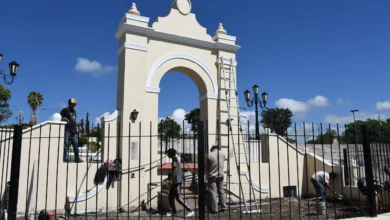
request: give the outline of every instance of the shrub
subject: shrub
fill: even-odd
[[[86,137],[79,137],[78,143],[79,147],[81,147],[88,143],[88,138]]]

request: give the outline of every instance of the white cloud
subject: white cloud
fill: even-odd
[[[249,132],[252,133],[250,134],[255,133],[255,111],[241,111],[240,114],[242,116],[240,120],[243,130],[247,132],[248,128],[248,120],[249,122]]]
[[[322,96],[319,95],[319,96],[314,97],[313,99],[309,99],[307,103],[311,106],[314,107],[324,107],[328,106],[328,99],[326,97]]]
[[[287,130],[290,139],[295,139],[295,134],[297,137],[297,139],[302,138],[307,138],[305,139],[312,138],[314,133],[315,137],[318,133],[320,126],[319,124],[312,123],[308,123],[296,124],[296,128],[295,126],[294,122]]]
[[[92,61],[86,58],[79,57],[78,56],[77,61],[75,68],[76,71],[90,74],[91,76],[96,77],[106,74],[114,72],[116,69],[116,67],[109,65],[103,65],[99,62],[95,60]]]
[[[276,101],[275,104],[278,108],[287,108],[291,110],[294,114],[299,113],[303,113],[308,112],[311,108],[318,107],[324,107],[328,106],[329,103],[327,98],[323,96],[319,95],[305,102],[301,101],[298,101],[293,99],[283,98]]]
[[[185,132],[186,132],[190,131],[191,127],[191,125],[189,125],[187,121],[183,120],[185,119],[185,115],[190,112],[187,112],[183,109],[180,108],[175,110],[174,111],[171,116],[168,116],[168,118],[171,118],[178,124],[182,127],[183,130],[183,121],[184,123],[184,128]],[[165,119],[167,117],[159,117],[158,119],[159,123],[160,121]]]
[[[277,100],[275,103],[276,106],[280,108],[287,108],[291,110],[291,111],[295,113],[296,112],[306,112],[309,110],[309,106],[305,103],[300,101],[298,101],[291,99],[284,98]]]
[[[172,113],[172,117],[175,122],[179,124],[182,124],[185,118],[186,112],[184,109],[177,109]]]
[[[377,102],[376,105],[376,109],[379,110],[386,110],[390,109],[390,101],[386,101],[382,102]]]
[[[343,116],[329,115],[325,115],[324,120],[325,123],[338,124],[342,125],[350,123],[353,121],[353,117],[351,116]]]
[[[351,101],[349,100],[338,98],[337,101],[338,104],[344,104],[348,105],[351,104]]]
[[[95,122],[94,126],[97,126],[99,124],[100,126],[101,122],[101,117],[107,117],[111,115],[111,113],[110,112],[106,112],[100,116],[96,118],[95,117]]]
[[[329,115],[325,115],[324,120],[325,123],[336,124],[337,122],[340,126],[341,125],[347,124],[353,122],[353,116],[351,112],[351,115],[343,116]],[[355,115],[355,120],[361,120],[363,121],[369,119],[367,118],[374,119],[378,119],[378,116],[382,117],[381,118],[381,120],[385,120],[389,117],[388,116],[381,114],[364,112],[356,112]]]

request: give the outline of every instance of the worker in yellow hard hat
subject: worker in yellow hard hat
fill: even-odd
[[[76,104],[76,99],[72,98],[71,97],[68,101],[68,107],[62,109],[61,114],[60,112],[62,119],[60,120],[67,122],[65,129],[64,145],[63,158],[64,162],[68,161],[69,160],[68,156],[68,152],[69,140],[71,141],[73,150],[75,157],[75,161],[78,163],[84,162],[82,161],[79,155],[78,144],[78,124],[76,120],[77,116],[75,108]]]

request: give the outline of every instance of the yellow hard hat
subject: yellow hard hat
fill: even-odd
[[[76,104],[76,99],[72,98],[71,97],[68,101],[69,104]]]

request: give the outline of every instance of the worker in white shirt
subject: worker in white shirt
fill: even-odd
[[[313,185],[316,190],[316,197],[318,198],[320,197],[322,201],[325,200],[324,190],[324,186],[325,187],[331,191],[333,193],[339,197],[343,197],[342,196],[338,194],[331,188],[329,183],[331,179],[332,180],[334,180],[336,178],[336,174],[334,172],[328,173],[324,171],[319,171],[315,173],[314,173],[311,178],[311,181]]]
[[[215,214],[219,212],[223,212],[227,209],[223,182],[224,180],[224,167],[225,155],[220,149],[219,145],[213,145],[206,159],[207,163],[206,169],[207,168],[209,188],[210,189],[208,210],[211,214]],[[221,208],[218,208],[218,201]],[[218,200],[217,198],[218,195]]]

